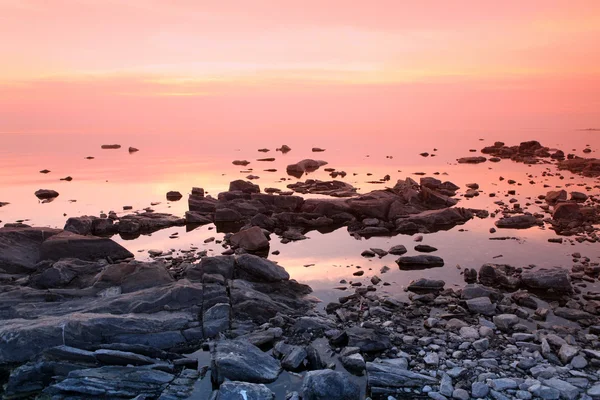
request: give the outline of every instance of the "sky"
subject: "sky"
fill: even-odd
[[[207,116],[224,117],[233,110],[240,111],[243,122],[266,116],[259,109],[269,108],[272,114],[284,115],[304,107],[322,121],[321,111],[345,113],[364,110],[366,98],[375,116],[393,114],[389,104],[404,107],[413,103],[442,113],[459,98],[467,110],[487,101],[496,111],[486,111],[491,119],[503,115],[503,106],[517,114],[577,114],[584,123],[593,123],[593,111],[599,109],[600,69],[600,3],[596,0],[543,0],[494,2],[465,0],[447,2],[432,0],[417,1],[278,0],[218,1],[166,0],[0,0],[0,132],[93,130],[100,132],[118,127],[123,130],[164,129],[166,116],[169,125],[181,130]],[[326,106],[332,102],[339,104],[339,110]]]

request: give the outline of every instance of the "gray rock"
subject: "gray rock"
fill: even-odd
[[[353,373],[360,374],[364,371],[366,367],[366,363],[362,355],[357,353],[340,357],[341,364],[348,370]]]
[[[478,331],[475,327],[466,326],[460,328],[459,333],[461,337],[461,338],[469,340],[470,339],[474,340],[479,339],[480,336]]]
[[[76,348],[68,346],[60,345],[46,350],[44,354],[47,358],[71,362],[86,364],[96,364],[97,360],[94,352],[89,351]]]
[[[403,245],[394,245],[388,252],[389,254],[396,255],[402,255],[408,252],[405,246]]]
[[[532,289],[543,290],[547,290],[551,289],[555,291],[566,293],[571,293],[573,290],[569,277],[568,270],[561,268],[549,268],[551,269],[541,268],[543,269],[529,270],[524,271],[521,275],[521,281],[524,286]]]
[[[388,335],[379,333],[371,329],[358,327],[352,327],[346,331],[348,338],[348,346],[360,348],[361,352],[375,352],[387,350],[392,347],[390,340]]]
[[[423,278],[411,281],[408,286],[407,289],[411,291],[419,292],[424,291],[438,291],[443,289],[445,284],[444,280],[435,280]]]
[[[479,297],[471,299],[466,301],[468,307],[471,312],[485,315],[490,316],[494,315],[496,311],[496,305],[492,303],[488,297]]]
[[[380,363],[367,362],[367,374],[369,387],[392,388],[417,387],[421,387],[425,385],[434,385],[438,384],[437,379],[404,369],[398,368],[396,365],[384,362]]]
[[[69,373],[67,378],[49,387],[44,392],[49,395],[62,396],[60,398],[79,396],[79,398],[89,398],[93,396],[100,396],[108,394],[111,398],[131,398],[137,395],[144,395],[154,399],[159,396],[176,377],[171,374],[156,370],[133,367],[104,366],[100,368],[75,370]]]
[[[213,306],[204,313],[202,321],[204,337],[208,338],[212,338],[216,336],[220,333],[226,331],[230,328],[231,308],[228,303],[218,303]]]
[[[565,343],[561,347],[558,354],[559,357],[563,363],[563,364],[567,364],[578,354],[579,350],[578,348]]]
[[[301,391],[303,400],[359,400],[361,395],[359,386],[351,380],[349,375],[340,372],[329,370],[309,371],[305,376]]]
[[[585,368],[588,364],[588,363],[585,357],[581,355],[576,355],[571,361],[571,366],[576,369],[581,369]]]
[[[561,393],[557,389],[547,386],[538,384],[529,388],[529,390],[533,395],[541,398],[545,400],[559,400]]]
[[[518,386],[517,382],[513,379],[507,378],[500,378],[498,379],[493,379],[491,382],[491,387],[496,390],[499,391],[504,391],[510,389],[516,389]]]
[[[256,384],[244,382],[228,381],[221,384],[214,400],[275,400],[275,394],[263,384]]]
[[[438,392],[431,391],[427,393],[428,397],[434,400],[447,400],[447,397],[446,397]]]
[[[95,350],[94,354],[97,360],[104,364],[113,365],[119,365],[123,366],[132,365],[148,365],[152,364],[157,363],[157,360],[151,358],[146,356],[129,352],[114,350],[105,349]]]
[[[281,363],[282,367],[287,370],[294,371],[299,370],[303,365],[303,363],[307,356],[307,352],[305,348],[301,346],[292,346],[291,350],[283,359]]]
[[[452,394],[452,398],[458,400],[469,400],[470,397],[468,392],[466,390],[462,389],[458,388],[460,389],[455,389]]]
[[[92,261],[109,258],[113,260],[120,260],[128,258],[133,258],[133,254],[117,243],[107,238],[103,238],[92,236],[84,236],[75,234],[67,231],[62,232],[52,236],[43,242],[40,249],[40,260],[58,260],[62,258],[76,258],[81,260]]]
[[[519,215],[503,218],[495,222],[496,227],[504,229],[526,229],[540,224],[542,222],[532,215]]]
[[[485,398],[488,396],[490,389],[488,385],[483,382],[473,382],[471,386],[471,393],[474,398]]]
[[[568,400],[572,400],[576,399],[579,395],[579,389],[571,384],[567,382],[557,378],[553,378],[543,381],[544,385],[546,385],[559,391],[560,393],[560,398]]]
[[[479,352],[483,352],[487,350],[489,347],[489,339],[487,338],[482,338],[484,339],[477,340],[472,343],[473,348],[477,351]]]
[[[211,351],[211,370],[213,382],[222,382],[226,379],[234,381],[241,381],[253,383],[269,383],[275,381],[281,371],[281,366],[279,361],[262,352],[259,348],[247,342],[227,340],[223,340],[215,343]]]
[[[236,257],[236,273],[242,275],[247,278],[261,282],[277,282],[289,279],[289,275],[285,270],[285,269],[269,260],[250,254],[244,254]]]
[[[587,394],[593,398],[596,399],[600,398],[600,383],[598,383],[596,384],[587,390]]]
[[[511,330],[513,326],[519,322],[519,318],[513,314],[501,314],[493,317],[493,322],[499,329],[503,331],[507,331]]]
[[[452,396],[454,390],[452,382],[452,378],[448,375],[444,373],[440,382],[440,386],[439,391],[442,395],[447,396]]]
[[[0,268],[6,272],[11,274],[30,273],[36,270],[36,264],[41,260],[40,253],[42,243],[49,238],[61,232],[60,230],[48,228],[37,228],[33,227],[15,228],[9,228],[5,227],[0,229]]]

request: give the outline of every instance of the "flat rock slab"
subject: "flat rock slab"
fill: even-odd
[[[70,372],[66,379],[51,386],[45,390],[46,394],[58,396],[63,395],[77,395],[87,398],[95,397],[130,398],[141,395],[145,395],[154,398],[159,396],[176,377],[166,372],[143,368],[106,366],[99,368],[77,370]]]
[[[211,351],[211,370],[213,382],[221,383],[226,379],[234,381],[242,381],[252,383],[269,383],[275,381],[281,371],[281,366],[280,362],[269,355],[263,352],[257,347],[247,342],[230,340],[215,342]]]

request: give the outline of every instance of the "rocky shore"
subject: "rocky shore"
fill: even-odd
[[[371,284],[341,280],[338,300],[320,305],[309,286],[291,279],[284,267],[268,259],[272,237],[277,236],[283,243],[304,240],[310,231],[329,232],[343,227],[355,238],[436,232],[451,229],[472,219],[494,217],[497,230],[539,228],[553,229],[561,243],[565,236],[581,242],[597,243],[600,208],[598,197],[554,187],[523,205],[513,199],[496,201],[492,211],[457,206],[460,201],[485,194],[475,182],[463,189],[448,181],[422,176],[418,182],[410,178],[398,180],[393,186],[363,194],[346,182],[311,180],[289,184],[288,191],[264,189],[244,179],[231,182],[228,190],[212,198],[201,188],[192,188],[184,217],[147,210],[122,216],[110,211],[107,215],[68,218],[63,229],[33,227],[18,223],[0,228],[0,374],[3,399],[171,399],[254,400],[262,399],[331,400],[427,398],[442,399],[600,399],[600,293],[595,286],[600,275],[600,263],[574,252],[572,269],[488,264],[459,270],[465,285],[450,287],[442,280],[423,277],[407,284],[405,292],[389,294],[385,267],[378,271],[362,269],[353,272]],[[212,223],[223,236],[220,256],[208,256],[206,251],[190,251],[176,257],[151,249],[151,261],[138,261],[130,251],[111,239],[115,234],[127,240],[178,225],[190,229]],[[598,176],[595,159],[580,159],[532,141],[509,147],[499,142],[482,150],[494,163],[506,159],[529,164],[546,163],[587,176]],[[423,270],[446,265],[433,246],[417,244],[418,256],[406,256],[407,248],[399,244],[387,250],[372,248],[361,253],[368,258],[395,255],[399,270]],[[296,176],[325,165],[324,161],[304,160],[287,168]],[[485,157],[467,157],[457,160],[475,167],[489,160]],[[166,197],[177,202],[183,195],[170,191]],[[41,197],[42,201],[57,197],[57,192]],[[293,193],[323,196],[306,198]],[[534,205],[542,211],[528,212]]]

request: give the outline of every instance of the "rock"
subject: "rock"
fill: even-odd
[[[471,299],[466,301],[468,307],[471,312],[485,315],[490,316],[494,315],[496,311],[496,305],[492,303],[488,297],[479,297]]]
[[[244,193],[249,194],[256,193],[260,193],[260,187],[257,185],[252,183],[252,182],[241,180],[237,180],[230,182],[229,189],[230,192],[238,191]]]
[[[568,200],[567,199],[567,193],[564,189],[559,191],[550,191],[546,194],[544,198],[547,204],[554,205],[559,202]]]
[[[360,375],[365,370],[366,366],[366,362],[361,354],[356,353],[351,355],[345,356],[340,357],[340,360],[343,366],[349,371]]]
[[[251,280],[256,280],[260,282],[277,282],[289,279],[289,275],[285,270],[285,269],[269,260],[256,256],[248,254],[244,254],[236,257],[236,270],[238,271]]]
[[[66,258],[52,264],[52,266],[39,273],[32,275],[30,279],[30,285],[37,288],[43,289],[60,288],[64,287],[83,288],[88,287],[92,285],[95,277],[100,271],[106,267],[106,262],[90,262],[77,259],[70,259]]]
[[[212,218],[209,216],[204,215],[198,212],[192,211],[186,211],[185,216],[185,223],[188,224],[197,224],[204,225],[209,224],[213,222]]]
[[[120,149],[121,147],[121,145],[117,144],[103,144],[105,145],[101,145],[101,149]]]
[[[600,398],[600,383],[598,383],[596,384],[587,390],[587,394],[593,398],[596,399]]]
[[[499,391],[505,391],[509,389],[516,389],[518,386],[517,382],[513,379],[507,378],[500,378],[498,379],[493,379],[491,382],[491,387],[496,390]]]
[[[438,249],[432,246],[419,244],[421,245],[416,245],[414,249],[419,252],[421,252],[428,253],[437,251]]]
[[[407,289],[411,291],[438,291],[443,289],[445,284],[444,280],[434,280],[423,278],[420,279],[415,281],[415,280],[411,281],[408,286]]]
[[[324,181],[309,179],[304,182],[299,182],[287,185],[288,188],[298,193],[307,194],[306,193],[328,195],[334,197],[351,197],[357,195],[357,189],[350,184],[340,181],[335,180],[331,181]]]
[[[552,216],[553,219],[559,221],[581,221],[584,217],[579,204],[574,202],[564,202],[555,206]]]
[[[569,277],[567,270],[560,268],[543,268],[541,269],[524,271],[521,275],[521,281],[523,285],[531,289],[544,290],[551,290],[564,293],[572,293],[573,289]]]
[[[250,162],[246,160],[235,160],[231,163],[234,165],[239,166],[246,166],[250,164]]]
[[[35,196],[39,198],[37,199],[44,200],[48,200],[53,199],[59,196],[59,193],[54,190],[44,189],[40,189],[35,192]]]
[[[437,379],[405,369],[399,368],[393,363],[384,361],[380,363],[368,362],[367,365],[367,373],[368,385],[372,391],[376,388],[394,388],[416,387],[420,388],[426,385],[434,385],[438,384]]]
[[[155,398],[159,396],[176,377],[171,374],[157,370],[131,367],[109,366],[99,368],[75,370],[69,373],[67,378],[49,387],[44,393],[62,398],[72,398],[76,395],[80,398],[89,398],[93,396],[101,396],[107,394],[113,398],[129,398],[133,395],[140,395]]]
[[[460,337],[467,340],[472,339],[479,339],[479,333],[477,329],[473,327],[468,326],[464,327],[461,327],[459,330]]]
[[[104,288],[120,286],[122,293],[134,292],[142,289],[149,288],[173,282],[173,279],[162,262],[159,261],[146,263],[134,261],[128,263],[112,264],[105,267],[96,278],[94,285],[97,288]]]
[[[588,195],[584,193],[573,191],[575,192],[571,192],[571,201],[580,202],[584,202],[588,199]]]
[[[166,199],[169,201],[178,201],[183,197],[181,193],[177,191],[168,191],[166,195]]]
[[[470,395],[469,394],[465,389],[462,389],[458,388],[460,389],[455,389],[452,394],[452,398],[458,400],[468,400],[470,399]]]
[[[335,324],[330,320],[326,318],[318,316],[313,317],[309,316],[304,316],[297,319],[293,327],[293,330],[299,333],[309,331],[324,331],[336,328],[335,327]]]
[[[292,150],[289,146],[285,145],[280,146],[282,147],[276,149],[276,151],[279,151],[285,154]]]
[[[140,150],[134,147],[129,147],[128,150],[129,154],[130,153],[138,152]]]
[[[296,371],[300,369],[303,365],[303,363],[306,358],[308,354],[305,348],[301,346],[292,346],[291,351],[287,354],[285,356],[281,362],[282,367],[287,370],[292,371]]]
[[[541,221],[540,221],[532,215],[524,214],[526,215],[522,215],[514,216],[503,218],[495,222],[496,227],[503,229],[527,229],[537,225],[540,225]]]
[[[295,164],[291,164],[287,166],[286,170],[289,175],[299,178],[306,173],[314,172],[322,166],[327,165],[327,162],[320,160],[305,159]]]
[[[429,255],[420,255],[416,256],[408,256],[400,257],[396,262],[402,270],[427,269],[427,268],[442,267],[444,264],[444,260],[440,257]]]
[[[109,258],[113,260],[119,260],[129,258],[133,258],[133,254],[117,243],[107,238],[103,238],[92,236],[84,236],[75,234],[67,231],[63,231],[50,237],[42,243],[40,251],[40,260],[58,260],[61,258],[77,258],[83,260],[91,261]]]
[[[360,400],[361,392],[359,386],[350,379],[349,375],[340,372],[329,370],[309,371],[305,376],[301,391],[303,400]]]
[[[558,354],[559,357],[563,363],[563,364],[567,364],[578,354],[579,350],[578,348],[565,343],[561,347]]]
[[[231,243],[235,246],[251,252],[255,252],[263,250],[268,250],[269,246],[269,241],[265,235],[260,227],[255,226],[239,232],[232,235],[230,239]]]
[[[471,386],[471,395],[475,398],[487,398],[487,397],[489,393],[490,389],[488,385],[482,382],[473,382]]]
[[[218,335],[219,333],[227,331],[230,327],[231,309],[229,303],[218,303],[206,310],[202,320],[204,337],[208,338],[212,338]]]
[[[447,396],[452,396],[454,389],[452,383],[452,379],[449,375],[444,373],[440,382],[440,387],[439,391],[442,395]]]
[[[216,210],[214,217],[214,221],[218,223],[219,222],[235,222],[243,220],[245,218],[237,211],[232,209],[226,208],[220,208]]]
[[[576,369],[584,369],[588,364],[588,363],[584,356],[578,355],[571,360],[571,366]]]
[[[406,253],[407,251],[406,247],[403,245],[397,245],[390,248],[391,249],[387,252],[390,254],[395,255],[402,255]]]
[[[41,246],[44,241],[53,236],[61,232],[60,230],[48,228],[25,227],[19,228],[5,228],[0,228],[0,269],[12,274],[30,273],[36,270],[36,265],[41,259]]]
[[[244,382],[231,381],[227,381],[220,386],[216,395],[213,400],[275,400],[275,394],[263,384],[256,384]]]
[[[173,215],[162,213],[146,212],[139,214],[131,214],[120,217],[118,225],[118,232],[123,236],[130,236],[133,238],[137,235],[144,233],[152,233],[159,230],[174,226],[183,226],[186,222],[184,218],[177,217]]]
[[[360,351],[366,353],[383,351],[391,348],[391,343],[388,335],[379,333],[372,329],[357,327],[353,327],[346,330],[346,333],[348,337],[348,346],[360,348]]]
[[[579,394],[579,389],[575,386],[567,382],[557,378],[551,378],[542,382],[546,385],[559,391],[561,399],[572,400],[578,398]]]
[[[225,379],[235,381],[241,381],[253,383],[269,383],[275,381],[281,371],[281,366],[279,361],[262,352],[259,348],[249,343],[241,341],[223,340],[215,343],[211,351],[211,372],[213,382],[222,383]]]
[[[501,314],[493,317],[493,322],[500,330],[505,331],[510,331],[514,325],[515,325],[519,322],[519,318],[513,314]]]
[[[456,160],[460,164],[478,164],[486,161],[488,160],[484,157],[478,156],[480,157],[464,157]]]
[[[94,354],[95,358],[100,362],[104,364],[113,365],[119,365],[123,366],[132,365],[148,365],[153,364],[158,361],[146,356],[130,352],[106,349],[95,350]]]

